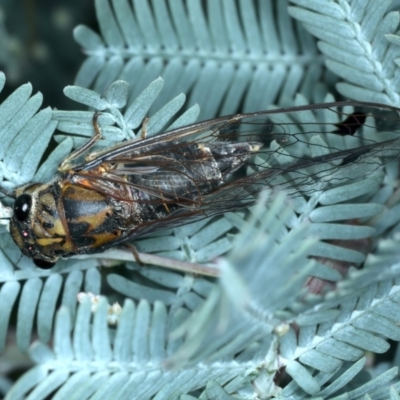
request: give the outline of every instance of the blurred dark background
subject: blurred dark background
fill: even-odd
[[[94,0],[0,0],[0,70],[5,72],[7,81],[0,98],[0,102],[19,86],[24,83],[31,82],[33,86],[33,92],[41,91],[44,96],[43,106],[49,106],[61,109],[71,109],[74,104],[63,95],[63,88],[74,83],[75,76],[85,56],[79,46],[73,39],[73,28],[79,24],[84,24],[97,30],[94,6]]]

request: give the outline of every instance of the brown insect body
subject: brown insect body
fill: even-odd
[[[44,267],[53,265],[61,257],[67,257],[78,254],[87,254],[100,252],[119,244],[135,236],[136,229],[160,220],[167,219],[180,210],[196,209],[196,202],[201,203],[201,198],[214,190],[224,183],[227,176],[237,170],[248,157],[260,147],[257,143],[238,143],[234,144],[216,143],[207,145],[194,143],[178,146],[179,151],[152,156],[154,163],[156,158],[168,159],[169,170],[160,170],[156,168],[135,165],[136,174],[126,174],[125,170],[132,167],[124,163],[106,163],[99,167],[79,171],[71,170],[47,184],[28,185],[15,190],[16,202],[28,200],[30,212],[25,218],[12,218],[10,225],[11,235],[24,254],[33,259],[38,266]]]
[[[322,104],[224,117],[191,125],[156,136],[122,143],[101,151],[87,154],[87,150],[101,137],[96,114],[94,120],[95,136],[63,161],[59,168],[61,174],[49,183],[24,185],[10,195],[15,198],[14,215],[10,222],[11,235],[20,249],[40,267],[50,267],[61,257],[100,252],[134,238],[161,229],[179,226],[198,219],[236,210],[253,204],[258,193],[267,187],[288,189],[290,195],[305,195],[363,178],[374,170],[380,169],[385,161],[398,158],[400,153],[399,126],[399,110],[392,107],[369,103],[344,102]],[[85,154],[85,161],[75,166],[70,162]],[[348,105],[363,111],[343,112]],[[382,132],[376,132],[376,126],[382,125]],[[311,122],[303,120],[303,112]],[[365,137],[362,126],[368,127]],[[375,132],[371,137],[371,127]]]

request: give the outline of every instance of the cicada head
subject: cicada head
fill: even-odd
[[[65,236],[65,232],[59,217],[56,205],[55,185],[31,184],[15,190],[14,214],[10,221],[10,232],[14,241],[25,255],[32,259],[38,267],[46,269],[51,268],[58,260]]]

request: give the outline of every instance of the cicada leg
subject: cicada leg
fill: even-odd
[[[140,252],[138,255],[140,259],[144,264],[151,265],[174,270],[180,271],[186,273],[191,273],[197,276],[206,276],[217,277],[221,274],[218,268],[210,265],[206,265],[183,261],[164,257],[153,254],[144,253]]]
[[[101,133],[100,128],[94,120],[93,122],[94,129],[96,134],[92,139],[81,148],[80,147],[78,156],[84,152],[91,146],[99,139],[101,138]],[[94,160],[96,158],[100,157],[105,154],[110,150],[106,149],[102,149],[100,150],[91,152],[85,156],[85,162],[89,162]],[[150,118],[144,118],[142,125],[141,136],[130,140],[131,143],[137,140],[145,139],[147,135],[147,122]],[[72,159],[77,157],[76,156],[77,151],[71,154],[61,165],[59,168],[59,171],[62,165],[63,167],[64,162],[66,163]],[[71,169],[66,167],[66,169],[61,170],[64,171]],[[71,167],[70,163],[67,167]]]
[[[146,138],[147,134],[147,126],[149,119],[148,117],[145,117],[142,123],[141,134],[141,138],[144,139]]]
[[[126,247],[133,255],[137,263],[142,266],[149,265],[153,265],[177,270],[188,273],[192,273],[199,276],[203,275],[217,277],[215,276],[219,276],[219,271],[215,268],[210,266],[175,260],[166,258],[151,254],[145,253],[139,253],[136,248],[132,243],[124,243],[121,247]]]
[[[185,273],[191,273],[197,276],[203,276],[219,277],[220,272],[217,266],[200,264],[192,262],[173,259],[153,254],[138,252],[137,255],[144,266],[155,266]],[[109,262],[112,260],[118,260],[118,262],[125,261],[132,261],[132,253],[131,249],[123,249],[121,245],[119,249],[116,248],[108,250],[104,253],[92,254],[91,257],[98,259],[103,259],[102,265],[107,266],[113,266],[116,264]],[[85,256],[76,256],[73,258],[80,259],[87,258],[86,254]],[[134,257],[136,262],[138,260]]]
[[[124,242],[123,247],[125,247],[130,251],[131,251],[135,259],[135,260],[139,265],[144,266],[145,264],[141,259],[138,252],[136,248],[133,244],[129,243],[125,243]]]
[[[58,171],[63,172],[70,170],[73,166],[71,163],[73,160],[79,157],[92,147],[97,141],[101,139],[101,132],[100,127],[98,123],[98,118],[100,113],[96,111],[93,116],[92,122],[94,130],[94,135],[85,143],[80,147],[73,152],[67,157],[61,163],[58,168]]]

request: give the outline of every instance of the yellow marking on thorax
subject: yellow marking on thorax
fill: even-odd
[[[92,236],[91,237],[95,240],[95,244],[94,242],[93,247],[99,247],[103,245],[104,244],[109,243],[115,240],[121,235],[121,231],[117,231],[110,233],[106,233],[96,234]]]
[[[62,238],[39,238],[41,239],[36,239],[36,243],[41,246],[43,247],[50,246],[56,243],[60,243],[64,241],[66,239]]]

